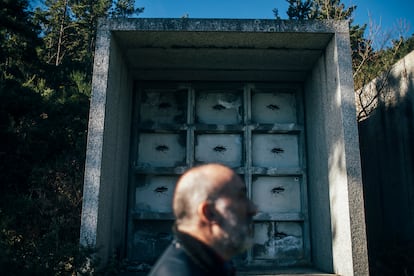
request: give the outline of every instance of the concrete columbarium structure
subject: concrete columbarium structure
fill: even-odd
[[[349,275],[368,275],[363,195],[355,112],[348,23],[335,21],[311,22],[260,20],[187,19],[137,19],[100,21],[97,38],[88,140],[81,232],[81,244],[97,246],[99,255],[104,261],[115,254],[121,258],[127,258],[137,270],[150,266],[172,240],[171,227],[173,222],[171,198],[177,178],[188,168],[202,163],[219,162],[231,167],[244,178],[250,197],[258,204],[259,212],[255,218],[254,247],[234,261],[243,274],[318,273]]]

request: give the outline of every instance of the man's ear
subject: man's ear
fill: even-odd
[[[214,209],[214,205],[211,202],[205,201],[199,205],[198,212],[199,216],[202,221],[211,223],[212,222],[216,220],[216,213]]]

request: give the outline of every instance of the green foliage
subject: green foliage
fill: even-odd
[[[293,19],[302,20],[309,19],[311,15],[312,1],[310,0],[305,0],[307,1],[303,2],[300,0],[286,0],[289,4],[289,6],[287,12],[289,19]]]
[[[35,20],[42,28],[45,46],[40,52],[42,60],[48,64],[57,66],[63,63],[69,65],[73,62],[81,63],[85,66],[91,65],[97,19],[102,16],[107,16],[107,9],[111,6],[110,1],[106,0],[94,1],[80,1],[58,0],[46,0],[45,5],[46,9],[43,10],[39,8],[35,11]]]
[[[112,15],[113,7],[117,7],[118,16],[129,15],[140,10],[131,10],[134,1],[80,0],[46,0],[41,8],[37,8],[33,13],[28,11],[28,0],[0,0],[0,176],[2,180],[0,188],[0,271],[5,275],[89,275],[98,273],[93,255],[95,249],[87,248],[79,248],[79,235],[88,112],[91,90],[92,64],[97,22],[98,18]]]
[[[95,47],[95,40],[98,18],[103,17],[128,17],[142,13],[145,8],[135,8],[135,0],[99,0],[95,1],[85,0],[45,0],[45,10],[38,8],[35,12],[35,21],[42,27],[43,39],[46,47],[41,51],[41,58],[48,64],[53,64],[57,66],[63,63],[69,65],[74,62],[80,63],[84,66],[89,66],[88,70],[92,70],[91,66],[93,57],[92,54]]]
[[[298,0],[286,0],[289,4],[287,14],[289,19],[304,20],[348,20],[349,24],[350,40],[352,56],[352,61],[355,89],[358,90],[356,95],[357,99],[358,120],[367,117],[372,109],[372,104],[381,92],[380,90],[378,95],[364,95],[359,89],[371,81],[379,76],[383,76],[385,81],[387,75],[393,64],[414,49],[414,41],[413,37],[406,39],[400,37],[391,41],[391,46],[383,49],[374,49],[373,44],[375,37],[366,38],[365,33],[367,28],[367,24],[361,25],[354,25],[352,16],[357,7],[355,4],[347,7],[339,0],[308,0],[304,1]],[[273,11],[276,19],[280,19],[279,10],[275,9]],[[383,41],[383,45],[387,45],[387,41]]]
[[[276,8],[275,7],[272,11],[276,20],[280,20],[281,18],[279,14],[279,10]]]
[[[395,62],[402,58],[414,49],[414,34],[412,36],[406,39],[402,37],[395,39],[391,41],[391,45],[383,49],[375,50],[377,51],[371,50],[372,53],[364,64],[362,71],[365,77],[364,81],[369,81],[378,76],[383,72],[385,72],[389,70]],[[357,78],[356,79],[358,87],[360,87],[367,83]]]
[[[344,20],[351,19],[353,13],[356,8],[355,5],[345,8],[345,5],[339,0],[304,0],[306,1],[298,0],[285,0],[289,4],[288,8],[287,13],[289,19],[299,20],[314,19],[329,19]],[[276,18],[279,18],[278,11],[279,10],[275,9],[273,11]]]
[[[325,19],[346,20],[352,18],[352,13],[355,11],[356,7],[355,5],[345,8],[345,5],[339,0],[313,0],[312,11],[311,19]]]
[[[129,17],[134,15],[138,15],[143,12],[144,12],[144,8],[143,7],[137,8],[135,8],[135,0],[117,0],[113,5],[110,12],[110,16],[113,17]]]
[[[58,275],[57,271],[63,271],[69,267],[75,267],[75,259],[79,257],[77,242],[79,230],[79,219],[81,207],[81,190],[84,153],[86,114],[88,98],[82,99],[86,104],[82,104],[82,100],[67,100],[64,104],[52,101],[53,97],[45,99],[35,91],[14,80],[4,80],[0,84],[1,122],[1,148],[0,173],[3,183],[0,189],[0,223],[2,254],[0,264],[0,270],[14,272],[8,275],[16,275],[16,271],[20,271],[21,275]]]
[[[41,43],[37,36],[39,30],[30,20],[30,14],[26,9],[28,5],[27,1],[19,0],[15,1],[9,0],[7,1],[0,1],[0,79],[4,79],[9,78],[22,80],[29,77],[29,74],[34,70],[37,63],[36,56],[35,47]]]
[[[395,59],[399,60],[400,59],[407,55],[409,53],[414,50],[414,34],[412,34],[411,37],[410,37],[406,39],[400,38],[400,40],[393,40],[392,44],[392,48],[393,47],[399,46],[399,50],[395,53]],[[401,43],[401,44],[398,43],[402,42]]]

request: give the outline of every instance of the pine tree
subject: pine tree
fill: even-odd
[[[8,0],[6,1],[0,1],[0,70],[1,72],[0,79],[11,78],[17,79],[23,81],[26,79],[31,78],[30,68],[36,61],[36,56],[35,47],[40,44],[40,39],[38,39],[38,34],[40,30],[32,23],[30,18],[31,14],[27,9],[28,7],[28,0]]]
[[[302,20],[309,19],[311,14],[312,0],[305,0],[307,1],[303,2],[300,0],[286,0],[289,4],[289,6],[287,12],[289,19],[293,19]]]
[[[43,10],[39,8],[35,11],[35,21],[41,25],[43,33],[43,39],[45,46],[41,53],[42,57],[47,64],[53,64],[56,66],[60,65],[67,54],[67,48],[70,41],[70,32],[72,27],[72,20],[70,14],[69,0],[46,0],[44,4],[45,9]]]
[[[340,0],[313,0],[312,10],[310,18],[313,19],[325,19],[346,20],[352,18],[352,14],[355,10],[357,6],[353,5],[347,8],[345,6]]]
[[[117,0],[113,5],[110,12],[110,16],[118,18],[119,17],[124,18],[136,15],[138,15],[143,12],[144,12],[144,8],[143,7],[137,8],[135,8],[135,0]]]
[[[83,167],[84,163],[89,102],[91,88],[92,66],[98,17],[129,16],[143,11],[143,8],[134,9],[134,1],[90,0],[47,0],[32,13],[28,9],[28,0],[2,0],[0,4],[0,177],[2,181],[0,188],[0,271],[6,275],[14,275],[17,270],[22,275],[75,275],[87,259],[83,252],[79,252],[78,238],[80,217]],[[87,269],[81,272],[88,273]]]

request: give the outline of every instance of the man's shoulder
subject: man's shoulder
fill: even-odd
[[[188,255],[179,243],[172,243],[166,250],[154,266],[149,275],[150,276],[161,276],[178,275],[182,276],[199,275],[204,275],[203,271],[198,267]]]

